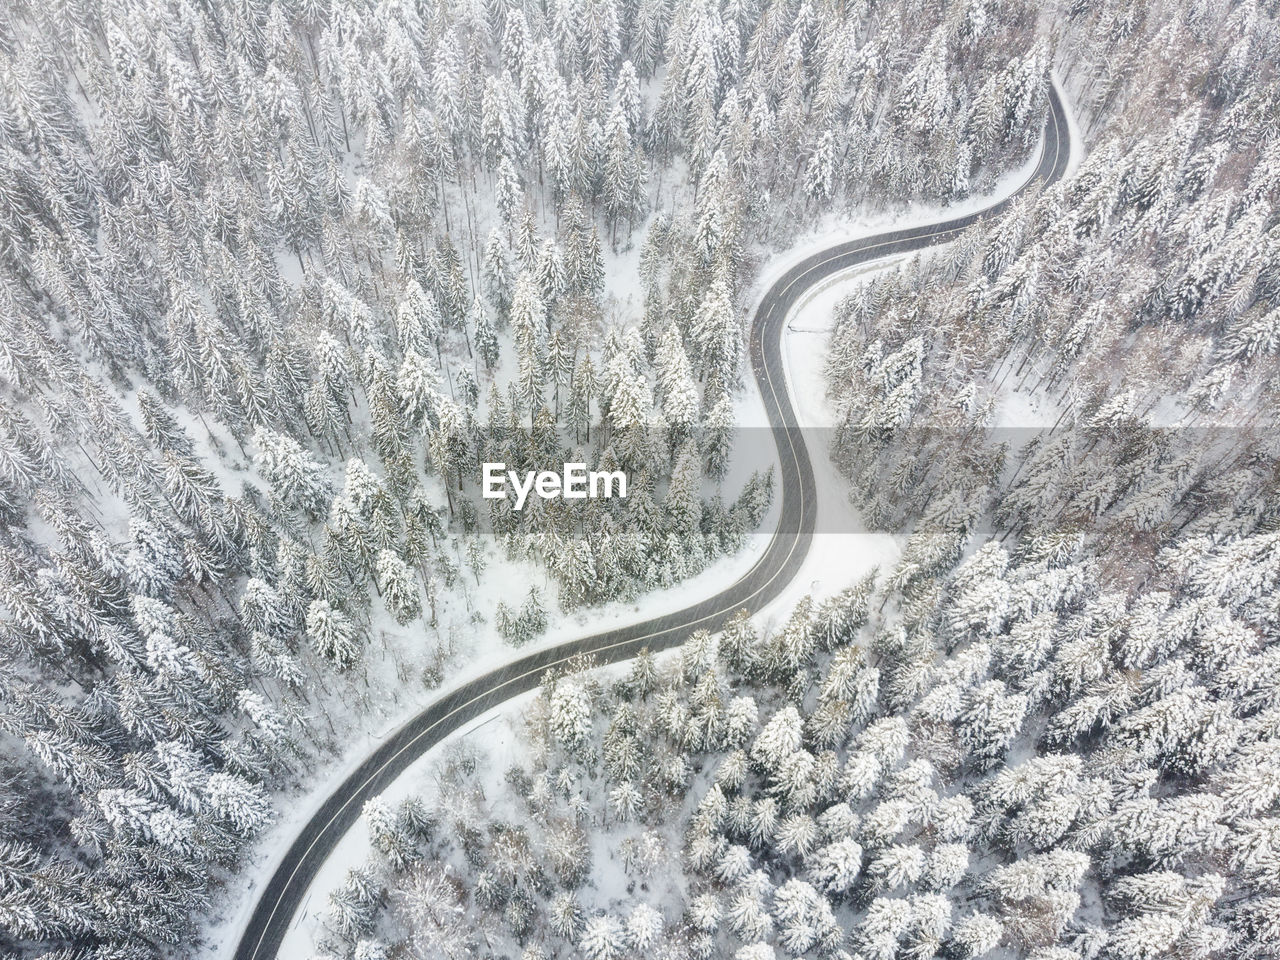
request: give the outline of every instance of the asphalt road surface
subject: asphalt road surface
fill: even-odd
[[[743,577],[719,593],[685,609],[644,622],[571,641],[531,653],[441,696],[388,738],[325,801],[298,835],[263,889],[234,955],[237,960],[273,960],[311,882],[336,844],[359,818],[364,802],[384,791],[405,769],[436,743],[488,710],[538,685],[544,673],[580,654],[593,654],[600,664],[630,659],[643,649],[656,650],[679,645],[696,629],[718,630],[738,609],[756,610],[781,593],[799,571],[814,533],[816,502],[814,474],[787,391],[780,337],[789,311],[806,290],[855,265],[949,241],[976,221],[1000,214],[1012,197],[977,212],[943,222],[893,231],[832,246],[805,259],[785,273],[766,293],[754,317],[750,340],[751,364],[779,450],[781,503],[780,523],[765,553]],[[1015,194],[1063,177],[1069,157],[1069,135],[1063,103],[1052,88],[1040,162],[1032,175]]]

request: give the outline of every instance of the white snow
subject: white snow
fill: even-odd
[[[1065,178],[1070,178],[1078,169],[1086,154],[1083,132],[1080,128],[1077,114],[1080,103],[1084,102],[1087,98],[1068,96],[1067,84],[1054,72],[1051,76],[1051,80],[1062,96],[1064,103],[1071,104],[1070,108],[1065,111],[1067,124],[1070,136],[1070,157],[1065,174]]]

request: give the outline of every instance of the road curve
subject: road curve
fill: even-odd
[[[335,845],[358,819],[365,801],[383,792],[405,769],[436,743],[474,718],[514,696],[536,687],[546,670],[586,652],[605,663],[629,659],[645,648],[656,650],[680,645],[694,629],[717,630],[736,610],[758,608],[781,593],[799,571],[814,533],[816,498],[814,475],[787,389],[780,337],[789,311],[807,289],[838,272],[861,263],[946,242],[979,220],[999,214],[1017,195],[1039,183],[1050,183],[1064,176],[1070,151],[1068,123],[1059,92],[1052,85],[1040,161],[1032,175],[1012,196],[974,213],[933,224],[906,228],[835,245],[809,257],[788,270],[764,295],[753,320],[750,342],[751,363],[779,451],[781,510],[778,526],[766,551],[745,575],[723,591],[685,609],[637,624],[536,651],[446,693],[392,734],[324,801],[291,845],[263,889],[234,955],[235,960],[273,960],[310,884]]]

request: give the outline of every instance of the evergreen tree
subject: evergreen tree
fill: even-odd
[[[308,636],[318,654],[341,669],[356,663],[360,652],[353,625],[348,617],[325,600],[319,599],[311,602],[306,615],[306,628]]]

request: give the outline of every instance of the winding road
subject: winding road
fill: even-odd
[[[365,801],[381,793],[424,752],[473,719],[514,696],[536,687],[545,671],[587,652],[604,664],[632,658],[644,648],[656,650],[679,645],[696,629],[718,630],[733,613],[743,608],[757,609],[781,593],[800,570],[814,533],[817,502],[814,473],[789,396],[780,339],[789,312],[806,290],[840,272],[869,261],[946,242],[977,221],[999,214],[1017,195],[1040,183],[1050,183],[1064,176],[1071,150],[1063,101],[1052,85],[1040,160],[1031,177],[1009,197],[977,212],[937,223],[901,229],[832,246],[801,261],[785,273],[764,295],[753,320],[750,342],[752,367],[778,448],[781,471],[781,508],[778,526],[766,551],[743,577],[719,593],[685,609],[661,617],[539,650],[471,681],[439,698],[387,738],[322,804],[295,839],[263,889],[234,955],[237,960],[273,960],[311,883],[336,844],[358,819]]]

